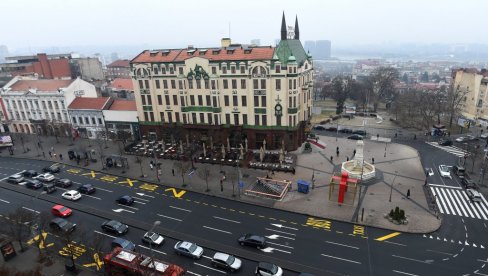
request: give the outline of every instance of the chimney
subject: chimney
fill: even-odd
[[[221,47],[229,47],[231,43],[231,39],[229,38],[222,38],[221,41]]]

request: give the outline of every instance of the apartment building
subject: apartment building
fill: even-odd
[[[464,98],[461,102],[462,111],[461,115],[465,118],[469,119],[479,125],[488,127],[488,96],[487,98],[488,90],[488,71],[484,69],[480,71],[476,69],[459,69],[453,71],[453,88],[464,95]]]

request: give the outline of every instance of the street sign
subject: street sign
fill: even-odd
[[[245,183],[243,181],[239,181],[239,186],[240,188],[244,188]]]

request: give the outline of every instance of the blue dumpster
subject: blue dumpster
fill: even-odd
[[[309,191],[310,183],[306,181],[302,180],[298,180],[297,183],[297,188],[298,192],[307,194]]]

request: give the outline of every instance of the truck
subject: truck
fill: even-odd
[[[146,256],[141,253],[126,250],[116,246],[112,251],[106,255],[103,260],[106,275],[115,276],[124,276],[128,275],[133,276],[141,276],[145,275],[158,276],[182,276],[185,274],[185,270],[179,266]]]

